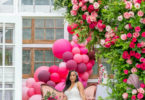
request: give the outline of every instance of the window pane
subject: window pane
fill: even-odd
[[[5,40],[6,38],[5,42],[8,43],[12,43],[13,41],[13,29],[6,29]]]
[[[55,64],[53,63],[45,63],[45,66],[49,66],[49,67]]]
[[[23,19],[23,27],[31,27],[31,24],[32,20],[30,19]]]
[[[45,61],[54,61],[54,56],[51,50],[47,50],[49,51],[45,51]]]
[[[2,46],[0,46],[0,66],[2,66],[2,60],[3,62],[2,53]]]
[[[14,100],[14,91],[12,90],[5,90],[5,100]]]
[[[6,83],[11,82],[9,83],[14,83],[15,78],[14,75],[15,77],[15,72],[14,68],[9,68],[11,67],[7,68],[5,66],[4,77]],[[6,88],[6,85],[5,86]],[[13,85],[12,84],[12,86],[13,86]]]
[[[3,27],[1,23],[0,26],[0,43],[3,43]]]
[[[43,57],[43,51],[41,50],[36,50],[35,53],[35,61],[41,61],[42,62],[44,58]]]
[[[31,72],[31,57],[30,50],[23,50],[23,74],[30,74]]]
[[[2,0],[2,2],[0,2],[0,4],[5,5],[13,5],[13,0]]]
[[[54,40],[54,29],[46,29],[46,40]]]
[[[23,40],[31,40],[31,29],[23,29]]]
[[[12,65],[13,57],[13,47],[11,46],[6,46],[5,51],[5,65],[11,66]]]
[[[97,74],[98,72],[98,65],[97,64],[99,63],[95,62],[95,65],[93,67],[93,74]]]
[[[70,34],[69,35],[69,40],[72,40],[72,36],[74,35]]]
[[[35,28],[44,28],[44,19],[35,19]]]
[[[0,100],[2,100],[2,90],[0,90]]]
[[[14,88],[14,83],[5,83],[5,88]]]
[[[39,68],[41,66],[46,66],[42,63],[36,63],[34,66],[34,73],[38,67]]]
[[[44,40],[44,29],[35,29],[35,40]]]
[[[63,28],[64,26],[64,19],[56,19],[56,25],[57,29],[58,27]]]
[[[108,74],[112,74],[110,63],[109,65],[106,61],[108,60],[107,59],[102,59],[102,63],[104,67],[105,65],[105,68]]]
[[[33,0],[22,0],[22,5],[33,5]]]
[[[51,0],[51,5],[55,4],[54,3],[54,0]]]
[[[46,19],[46,27],[49,28],[54,28],[54,19]]]
[[[35,0],[35,4],[38,5],[49,5],[49,0]]]
[[[56,40],[59,39],[65,38],[64,37],[64,29],[56,29]]]
[[[2,84],[3,76],[3,69],[4,68],[0,67],[0,88],[2,88]]]

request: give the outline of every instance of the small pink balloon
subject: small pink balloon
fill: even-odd
[[[82,55],[82,59],[84,63],[88,63],[89,59],[90,58],[86,55]]]
[[[54,87],[56,86],[55,82],[54,82],[50,80],[50,81],[47,82],[48,85]]]
[[[61,81],[60,79],[60,75],[57,73],[52,73],[50,77],[50,78],[53,82],[57,83]]]
[[[50,72],[43,70],[40,72],[39,71],[38,77],[39,81],[45,82],[46,83],[50,78]]]
[[[67,62],[68,60],[72,60],[73,58],[73,53],[68,51],[64,53],[62,59],[63,57],[63,61]]]
[[[27,94],[27,93],[29,89],[28,87],[23,87],[22,90],[22,100],[28,100],[29,98]]]
[[[42,100],[42,96],[40,95],[34,95],[30,98],[28,99],[30,100]]]
[[[93,72],[93,69],[92,69],[88,71],[88,73],[90,76]]]
[[[87,69],[86,64],[82,63],[80,63],[79,65],[78,63],[77,70],[79,73],[84,73]]]
[[[44,82],[35,82],[32,87],[34,88],[35,92],[35,94],[41,94],[41,84],[44,84]]]
[[[57,73],[59,69],[59,67],[55,65],[53,65],[49,68],[49,72],[52,73]]]
[[[62,67],[66,68],[66,62],[62,62],[59,64],[59,68]]]
[[[37,68],[34,74],[34,78],[36,82],[40,81],[38,79],[38,75],[40,71],[44,70],[49,71],[49,67],[47,66],[39,66],[41,67]]]
[[[75,70],[77,68],[77,64],[76,61],[72,60],[68,60],[70,61],[67,61],[66,65],[68,70]]]
[[[65,82],[62,82],[58,83],[55,87],[55,89],[59,91],[63,91],[63,90],[65,86]]]
[[[80,49],[78,47],[75,47],[72,49],[72,53],[75,54],[80,54]]]
[[[87,81],[89,77],[89,74],[86,72],[85,72],[81,75],[81,79],[84,81]]]
[[[80,48],[80,53],[83,54],[87,54],[88,53],[88,49],[84,48]]]
[[[34,78],[30,78],[26,80],[26,85],[28,88],[32,88],[32,86],[35,82]]]
[[[82,55],[78,54],[75,54],[73,58],[74,58],[74,59],[77,63],[81,63],[82,61]]]
[[[35,93],[35,92],[34,88],[29,88],[28,92],[27,90],[27,95],[30,97],[34,95]]]
[[[93,66],[91,62],[87,63],[87,70],[91,70]]]

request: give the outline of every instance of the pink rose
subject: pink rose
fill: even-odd
[[[145,24],[145,18],[143,18],[139,21],[144,24]]]
[[[131,100],[136,100],[136,96],[134,94],[131,98]]]
[[[145,58],[140,58],[140,62],[145,62]]]
[[[122,40],[126,40],[127,39],[127,35],[126,34],[122,34],[121,37]]]
[[[124,79],[123,82],[126,83],[127,83],[127,79]]]
[[[141,29],[138,25],[135,29],[135,32],[140,32],[141,30]]]
[[[102,22],[98,22],[97,27],[97,28],[101,29],[103,25]]]
[[[125,59],[130,59],[130,54],[129,56],[128,51],[124,51],[122,55],[122,58]]]
[[[125,63],[132,64],[132,61],[133,60],[129,59],[125,61],[127,62]]]
[[[142,53],[145,53],[145,48],[142,48]]]
[[[94,8],[94,9],[98,9],[100,5],[98,5],[100,4],[96,2],[93,4]]]
[[[86,11],[87,10],[87,6],[85,5],[83,5],[81,9],[82,11]]]
[[[78,4],[78,1],[76,0],[71,0],[71,2],[73,5]]]
[[[107,32],[111,31],[111,28],[108,24],[106,27],[106,31],[109,31]]]
[[[89,26],[90,29],[94,29],[97,24],[97,22],[92,22]]]
[[[82,7],[84,5],[82,1],[79,2],[79,7]]]
[[[135,45],[132,41],[129,46],[131,47],[129,48],[134,48],[135,46]]]
[[[73,10],[78,10],[79,8],[79,6],[77,5],[73,5],[73,9],[72,7]]]
[[[126,1],[126,7],[124,8],[128,9],[132,9],[132,3],[128,1],[127,3]]]
[[[130,51],[130,56],[135,56],[135,51]]]
[[[122,97],[125,99],[129,98],[128,97],[128,93],[123,93]]]
[[[145,92],[143,88],[139,88],[138,91],[140,93],[144,94]]]
[[[140,34],[138,32],[134,32],[136,33],[133,33],[133,37],[135,38],[139,37]]]
[[[86,16],[87,17],[84,13],[82,16],[83,21],[84,20],[86,20]]]
[[[87,20],[86,18],[88,24],[91,24],[91,20],[90,16],[87,16]]]
[[[137,94],[137,90],[135,89],[133,89],[132,92],[133,96],[135,94]]]
[[[145,32],[142,32],[142,37],[145,37]]]
[[[139,15],[137,16],[142,16],[140,17],[144,16],[144,14],[140,9],[140,12],[139,10],[137,14]]]
[[[130,38],[132,37],[132,34],[131,33],[127,33],[127,37]]]
[[[129,29],[132,29],[133,27],[132,28],[131,24],[127,24],[129,25]]]
[[[89,0],[90,3],[93,3],[95,1],[93,0]]]
[[[96,11],[93,11],[91,14],[91,16],[98,17],[98,13],[97,15]]]
[[[140,4],[139,3],[135,3],[135,8],[138,9],[140,8]]]
[[[145,88],[145,84],[143,83],[141,83],[140,86],[141,88]]]
[[[130,17],[134,17],[134,12],[132,11],[129,12],[130,16]]]
[[[138,68],[141,68],[141,65],[140,64],[136,64],[137,69]]]
[[[96,17],[94,16],[90,16],[91,21],[94,22],[96,21]]]
[[[139,42],[137,45],[138,48],[141,48],[142,46],[141,42],[140,44]]]
[[[106,49],[107,48],[110,48],[111,47],[111,43],[109,43],[105,44]]]
[[[128,74],[128,70],[124,70],[124,74]]]
[[[141,55],[142,54],[136,53],[135,52],[135,57],[138,59],[140,59]]]
[[[134,75],[135,72],[137,72],[137,70],[134,66],[131,70],[131,71]]]
[[[132,38],[132,42],[136,42],[138,40],[136,38]]]
[[[94,6],[93,5],[89,5],[88,10],[89,14],[90,13],[94,10]]]
[[[118,16],[118,21],[122,21],[123,20],[123,16],[121,15],[122,16]]]
[[[106,40],[102,39],[101,38],[100,43],[103,47],[105,43],[105,41]]]
[[[70,11],[72,12],[70,12],[72,16],[76,16],[77,15],[77,11],[73,10]]]
[[[124,18],[129,19],[130,18],[130,14],[127,12],[124,13]]]
[[[127,24],[126,26],[125,24],[125,29],[129,30],[129,24]]]

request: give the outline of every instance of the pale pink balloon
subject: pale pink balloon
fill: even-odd
[[[72,39],[76,44],[78,42],[78,38],[75,34],[72,38]]]
[[[22,100],[28,100],[29,98],[27,94],[27,91],[30,89],[27,87],[23,87],[22,90]]]
[[[28,92],[27,90],[27,95],[30,97],[34,95],[35,93],[35,92],[34,88],[29,88]]]
[[[91,70],[93,66],[91,62],[87,63],[87,70]]]
[[[89,74],[86,72],[85,72],[81,75],[81,79],[84,81],[87,81],[89,77]]]
[[[44,82],[35,82],[32,87],[34,88],[35,92],[35,94],[41,94],[41,84],[44,84]]]
[[[55,89],[59,91],[63,91],[63,90],[65,86],[65,82],[62,82],[58,83],[55,87]]]
[[[72,49],[72,53],[75,54],[80,54],[80,49],[78,47],[75,47]]]
[[[57,39],[53,45],[52,49],[53,53],[57,58],[61,59],[64,52],[69,51],[73,50],[72,49],[72,47],[69,41],[64,39],[59,39],[58,41]]]
[[[57,73],[59,69],[59,67],[55,65],[53,65],[49,68],[49,72],[52,73]]]
[[[41,67],[37,68],[34,74],[34,78],[36,82],[40,81],[38,80],[38,76],[39,72],[41,72],[43,70],[49,71],[49,67],[47,66],[39,66]]]
[[[28,88],[32,88],[32,86],[35,82],[34,78],[30,78],[26,80],[26,85]]]
[[[79,54],[75,54],[73,58],[77,63],[81,63],[82,61],[82,55]]]
[[[51,80],[56,83],[60,82],[61,81],[60,76],[58,73],[52,73],[50,77],[50,81]]]
[[[62,62],[59,64],[59,68],[63,67],[66,68],[66,63],[65,62]]]
[[[88,49],[86,48],[80,48],[80,53],[83,54],[87,54],[88,53]]]
[[[90,58],[86,55],[82,55],[82,59],[84,63],[88,63],[89,59]]]
[[[92,69],[88,71],[88,73],[90,76],[93,72],[93,69]]]
[[[30,100],[42,100],[42,96],[40,95],[34,95],[30,98],[28,99]]]

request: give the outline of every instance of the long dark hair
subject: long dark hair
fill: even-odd
[[[76,74],[76,78],[75,82],[78,82],[79,80],[78,75],[76,71],[70,71],[68,74],[65,84],[64,91],[63,89],[64,93],[71,85],[70,77],[71,73],[71,72],[75,72]]]

